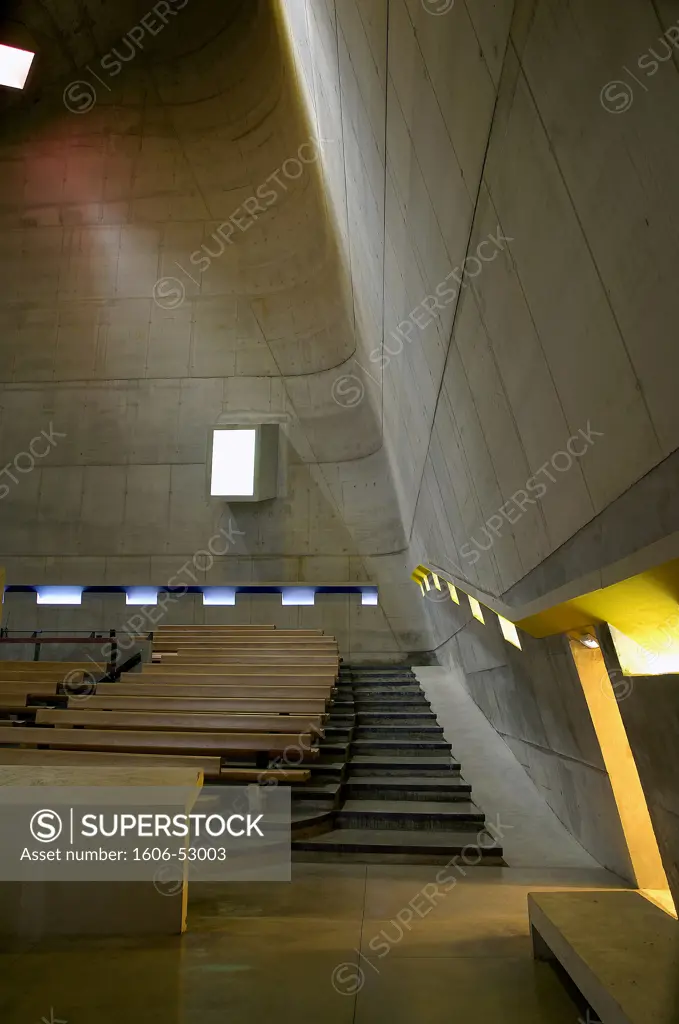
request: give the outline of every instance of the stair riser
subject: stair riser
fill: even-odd
[[[360,726],[356,729],[354,739],[359,740],[369,739],[392,740],[390,739],[407,741],[416,739],[437,741],[443,738],[443,730],[439,727],[430,728],[409,726],[405,727],[386,725],[384,726]]]
[[[461,790],[446,786],[447,778],[433,781],[440,781],[441,785],[434,788],[401,789],[397,786],[376,787],[370,786],[353,786],[349,783],[345,792],[348,799],[361,799],[374,800],[379,799],[390,800],[444,802],[448,802],[457,800],[466,801],[470,800],[470,789],[459,791]]]
[[[445,814],[439,816],[432,814],[418,816],[416,820],[406,814],[367,813],[361,814],[354,812],[339,812],[335,820],[335,829],[369,829],[411,831],[415,834],[424,831],[444,832],[449,831],[469,831],[471,842],[484,824],[482,816],[477,820],[470,820],[469,816]]]
[[[436,716],[430,711],[425,709],[421,711],[412,710],[399,712],[393,711],[381,711],[359,712],[356,717],[356,724],[360,726],[379,724],[411,725],[436,724]]]
[[[382,775],[396,778],[403,775],[408,776],[412,775],[414,771],[413,767],[404,766],[400,768],[386,764],[378,768],[371,766],[360,767],[350,766],[351,777],[362,778],[374,776],[377,769]],[[417,774],[422,777],[434,779],[440,779],[442,783],[451,779],[459,778],[461,773],[459,768],[446,771],[438,767],[429,768],[417,766]]]
[[[360,755],[373,756],[386,755],[410,757],[426,757],[433,754],[443,755],[452,751],[449,743],[423,740],[425,747],[398,740],[390,741],[374,741],[370,739],[353,741],[353,752]]]

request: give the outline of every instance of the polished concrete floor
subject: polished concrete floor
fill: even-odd
[[[500,1024],[576,1024],[580,1012],[549,965],[532,961],[525,900],[529,890],[619,886],[619,879],[601,870],[469,867],[433,892],[439,867],[296,864],[292,884],[217,885],[191,894],[189,931],[182,939],[69,941],[0,954],[0,1020],[8,1024],[118,1024],[128,1020],[148,1024],[262,1024],[266,1019],[281,1024],[310,1020],[331,1024]]]

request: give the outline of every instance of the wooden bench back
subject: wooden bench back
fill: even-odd
[[[111,751],[208,754],[224,757],[231,755],[264,753],[281,754],[288,748],[299,749],[313,748],[311,734],[281,733],[234,733],[189,731],[185,732],[105,729],[39,728],[32,726],[0,726],[0,745],[43,746],[62,749],[85,749]]]
[[[197,698],[186,695],[163,697],[128,696],[103,696],[95,695],[87,698],[86,702],[76,698],[69,699],[68,707],[75,710],[84,708],[98,710],[123,711],[164,711],[257,714],[300,715],[313,715],[325,717],[326,701],[322,699],[299,698],[295,699],[238,698]]]
[[[219,779],[221,760],[218,756],[201,756],[119,753],[113,753],[91,750],[35,749],[0,747],[0,765],[39,765],[60,767],[69,766],[78,767],[82,765],[85,770],[90,765],[105,767],[172,767],[202,770],[206,779]]]
[[[120,682],[116,683],[97,683],[95,693],[99,696],[171,696],[214,697],[242,697],[246,696],[272,698],[283,696],[288,698],[303,697],[328,700],[332,692],[331,687],[325,685],[303,686],[247,685],[209,684],[192,684],[188,686],[184,684],[139,682],[141,683]]]
[[[323,734],[320,716],[297,716],[269,714],[256,715],[248,714],[124,711],[56,709],[40,709],[36,715],[36,725],[72,726],[99,729],[142,730],[207,731],[228,733],[235,732],[289,733],[293,732]]]

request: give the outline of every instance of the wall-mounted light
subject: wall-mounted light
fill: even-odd
[[[282,592],[282,606],[313,606],[315,603],[315,588],[293,587],[287,587]]]
[[[151,605],[157,605],[158,601],[158,588],[150,587],[129,587],[126,592],[126,605],[144,606]]]
[[[37,605],[81,605],[82,599],[83,587],[73,586],[41,586],[37,588]]]
[[[35,55],[33,52],[6,45],[0,43],[0,85],[18,89],[23,89]]]
[[[481,606],[477,600],[469,594],[468,597],[473,617],[485,625],[485,620]]]
[[[366,588],[361,591],[362,596],[361,603],[365,606],[377,606],[379,602],[378,597],[378,592],[377,588],[372,588],[368,589]]]
[[[279,427],[276,423],[248,426],[232,425],[213,428],[211,441],[209,493],[211,497],[231,501],[256,502],[276,497],[278,490],[278,465]]]
[[[590,649],[598,649],[600,646],[597,640],[593,635],[589,634],[585,634],[578,637],[579,642],[584,646]]]
[[[203,591],[203,606],[234,606],[236,603],[236,589],[231,587],[213,587]]]
[[[502,616],[498,615],[498,617],[502,633],[505,639],[520,650],[522,650],[522,646],[520,640],[515,624],[508,620]]]

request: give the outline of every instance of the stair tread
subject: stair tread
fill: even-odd
[[[470,846],[470,833],[466,831],[431,831],[354,829],[337,829],[317,836],[310,840],[297,842],[293,845],[315,846],[352,845],[381,847],[390,846],[399,846],[404,848],[421,847],[446,849],[450,848],[452,852]],[[502,847],[495,845],[490,847],[485,844],[482,849],[485,855],[491,850],[497,855],[501,854]]]
[[[353,740],[353,745],[357,747],[367,746],[375,748],[383,748],[387,750],[394,747],[408,747],[425,751],[430,750],[451,749],[451,743],[442,739],[436,740],[429,738],[421,738],[393,737],[389,739],[384,739],[377,737],[361,737]]]
[[[406,756],[398,756],[390,757],[387,763],[381,755],[362,755],[358,754],[351,757],[349,764],[359,766],[384,765],[385,763],[396,766],[402,766],[423,767],[423,758],[414,758]],[[439,757],[433,756],[427,759],[427,765],[444,769],[452,769],[459,770],[459,763],[444,756]]]
[[[391,814],[404,814],[410,817],[438,815],[444,814],[453,817],[463,815],[477,815],[481,821],[485,821],[485,816],[478,806],[471,801],[446,802],[424,801],[350,799],[345,802],[341,809],[340,813]]]
[[[347,783],[351,787],[356,786],[371,788],[387,787],[392,788],[405,788],[410,787],[414,788],[443,789],[450,787],[461,790],[468,790],[472,787],[458,776],[448,779],[439,777],[404,775],[392,776],[376,775],[370,776],[350,777]]]

